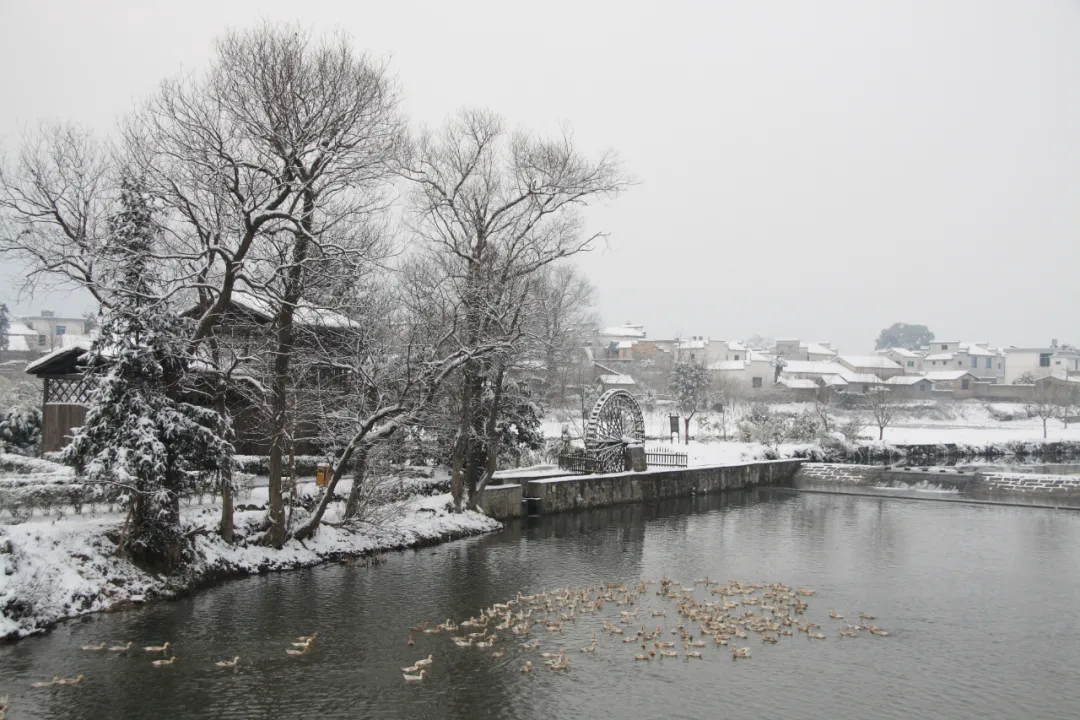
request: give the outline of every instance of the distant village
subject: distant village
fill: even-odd
[[[643,325],[629,323],[597,330],[585,356],[593,365],[597,384],[604,388],[621,387],[634,391],[642,377],[680,363],[695,363],[707,367],[717,388],[746,396],[760,395],[764,399],[783,395],[794,401],[811,401],[833,392],[863,392],[883,387],[904,397],[943,397],[1029,401],[1040,383],[1080,383],[1080,349],[1051,340],[1045,347],[992,347],[986,342],[936,340],[917,349],[885,348],[872,355],[846,355],[829,342],[780,339],[763,347],[740,341],[714,339],[697,335],[669,340],[650,339]]]

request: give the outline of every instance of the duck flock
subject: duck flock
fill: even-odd
[[[498,660],[510,653],[524,661],[519,670],[524,674],[534,671],[534,660],[553,671],[569,671],[574,654],[608,652],[609,645],[635,661],[696,660],[729,655],[734,661],[751,659],[756,646],[765,647],[804,636],[809,640],[824,641],[834,634],[840,640],[865,636],[887,637],[890,633],[873,623],[874,617],[862,612],[847,618],[835,610],[829,610],[826,628],[806,616],[814,590],[777,583],[722,582],[700,577],[690,587],[665,576],[659,580],[640,580],[636,584],[610,583],[586,587],[569,587],[516,597],[480,610],[477,615],[460,622],[425,623],[412,627],[407,642],[410,647],[417,645],[413,635],[448,637],[453,646],[467,652],[485,651]],[[433,668],[435,656],[431,653],[402,670],[405,682],[422,683]],[[596,627],[587,646],[575,649],[565,648],[564,629],[583,625]],[[156,657],[150,665],[161,668],[172,666],[178,657],[170,654],[171,642],[143,647],[142,652]],[[296,638],[285,650],[286,656],[308,656],[318,637],[318,632]],[[80,684],[87,677],[81,674],[68,678],[58,676],[31,684],[36,689]],[[129,654],[136,644],[111,645],[104,643],[80,646],[83,651]],[[237,671],[240,656],[214,662],[215,667]],[[0,720],[6,716],[6,697],[0,699]],[[646,601],[652,587],[660,602]]]
[[[874,617],[861,611],[849,620],[835,610],[828,612],[827,629],[805,616],[815,590],[778,583],[722,582],[700,577],[690,587],[665,576],[659,580],[639,580],[636,584],[606,583],[598,586],[565,588],[516,597],[480,610],[477,615],[461,622],[426,623],[412,627],[407,643],[415,646],[414,634],[448,636],[455,647],[468,651],[486,650],[495,658],[502,658],[510,648],[525,661],[519,669],[524,674],[534,671],[534,659],[554,671],[569,671],[576,653],[596,654],[601,646],[610,645],[624,653],[628,660],[645,662],[681,659],[686,662],[727,654],[735,661],[750,659],[755,646],[776,645],[787,639],[825,640],[833,634],[840,640],[862,636],[889,636],[889,632],[871,623]],[[560,638],[569,625],[579,626],[585,622],[597,626],[589,645],[578,649],[568,649]],[[423,682],[434,659],[430,653],[425,659],[403,670],[406,682]],[[645,608],[651,585],[661,600],[656,607]]]
[[[170,667],[179,659],[170,653],[172,642],[164,642],[163,644],[146,646],[142,648],[143,653],[158,657],[150,661],[151,666],[159,668]],[[134,642],[129,642],[112,646],[106,642],[80,646],[80,650],[86,652],[105,652],[128,656],[136,646]],[[297,637],[285,650],[286,656],[298,656],[307,655],[312,649],[318,637],[317,632],[310,635]],[[33,689],[51,688],[76,685],[87,679],[86,675],[80,673],[73,677],[54,676],[51,680],[37,681],[30,684]],[[237,656],[230,658],[214,662],[214,667],[238,671],[241,657]],[[7,695],[0,699],[0,720],[6,719]]]

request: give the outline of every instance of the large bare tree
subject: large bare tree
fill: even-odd
[[[132,157],[176,214],[175,250],[199,302],[196,343],[215,332],[235,290],[242,290],[265,302],[272,317],[268,392],[270,438],[268,543],[280,546],[286,535],[282,477],[288,449],[288,403],[298,307],[315,313],[331,297],[312,302],[312,285],[357,272],[357,266],[378,262],[391,251],[381,233],[369,231],[387,209],[389,182],[398,166],[404,140],[397,89],[384,67],[355,52],[342,34],[324,40],[296,28],[275,29],[266,24],[254,30],[228,33],[218,42],[215,62],[204,76],[169,80],[125,129]]]
[[[440,132],[421,135],[407,175],[414,183],[411,206],[412,229],[422,240],[441,295],[455,315],[455,333],[463,347],[476,347],[499,338],[520,334],[526,319],[525,307],[536,273],[553,262],[590,249],[603,234],[585,232],[580,210],[590,202],[613,196],[628,185],[613,152],[590,161],[576,149],[568,131],[548,140],[526,132],[507,132],[500,117],[486,110],[468,110],[447,123]],[[456,507],[460,508],[467,488],[474,506],[494,472],[495,420],[509,359],[494,354],[465,361],[458,377],[456,434],[452,462],[452,487]]]

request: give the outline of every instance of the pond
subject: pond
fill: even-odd
[[[491,535],[417,551],[389,554],[380,565],[344,564],[230,582],[185,599],[63,624],[49,634],[0,648],[0,694],[11,695],[10,718],[472,718],[656,717],[955,718],[1013,717],[1076,718],[1080,687],[1075,681],[1080,651],[1080,512],[764,491],[520,520]],[[634,661],[641,648],[603,631],[602,622],[618,623],[623,607],[613,604],[564,624],[563,633],[535,632],[543,650],[570,649],[570,670],[554,672],[515,639],[504,637],[505,657],[494,659],[489,650],[455,648],[446,634],[413,633],[417,646],[407,647],[410,626],[477,615],[479,608],[545,589],[660,578],[666,575],[688,585],[701,577],[811,587],[805,618],[821,625],[822,641],[797,632],[769,646],[754,634],[738,643],[752,647],[751,659],[734,661],[727,648],[707,646],[702,659]],[[665,639],[678,622],[674,602],[658,597],[652,583],[636,600],[646,631],[660,622]],[[80,652],[81,644],[133,642],[140,646],[171,641],[177,660],[169,667],[152,667],[149,653]],[[838,627],[857,620],[863,610],[890,635],[839,638]],[[430,676],[421,683],[404,683],[400,667],[434,654]],[[283,651],[297,635],[320,634],[310,654],[291,658]],[[89,678],[79,685],[32,690],[33,681],[81,673]],[[237,671],[215,668],[215,660],[241,656]],[[701,602],[720,600],[698,584],[693,593]],[[596,653],[581,653],[595,631],[600,635]],[[537,667],[526,675],[518,671],[527,659]],[[849,619],[830,620],[832,608]]]

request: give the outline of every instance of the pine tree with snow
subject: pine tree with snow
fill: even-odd
[[[194,376],[186,358],[183,329],[185,322],[158,296],[153,269],[153,250],[158,233],[149,199],[136,179],[125,178],[121,184],[120,211],[111,219],[108,249],[112,295],[99,335],[86,357],[87,372],[93,387],[86,419],[65,452],[66,459],[91,481],[120,487],[128,514],[121,544],[122,553],[145,565],[166,570],[173,569],[188,557],[187,543],[179,521],[179,497],[231,461],[232,446],[220,437],[217,413],[183,400]]]

